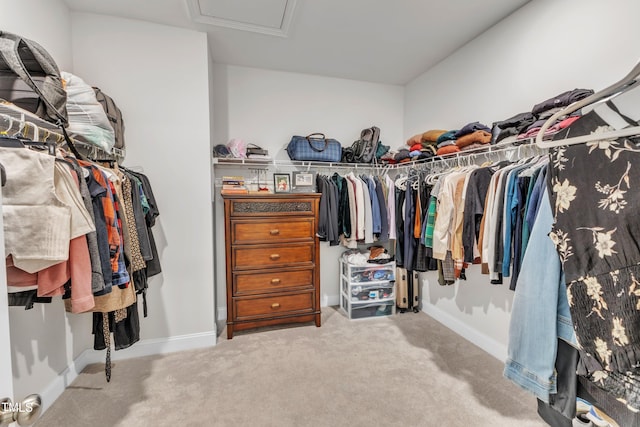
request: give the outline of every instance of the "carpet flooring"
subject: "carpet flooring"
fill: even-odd
[[[334,307],[323,308],[323,325],[319,329],[312,325],[271,328],[239,332],[229,341],[223,332],[214,348],[118,361],[114,363],[111,383],[106,382],[102,365],[89,365],[39,420],[35,426],[279,426],[404,426],[543,427],[547,425],[536,415],[536,399],[502,377],[502,363],[423,313],[404,313],[388,317],[350,321]]]

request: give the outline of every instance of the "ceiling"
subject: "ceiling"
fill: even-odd
[[[471,40],[531,0],[377,0],[108,0],[64,0],[72,11],[95,13],[147,21],[206,32],[214,61],[220,63],[304,73],[391,84],[405,85]]]

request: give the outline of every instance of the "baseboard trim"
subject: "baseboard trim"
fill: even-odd
[[[142,340],[127,349],[111,352],[113,361],[122,360],[152,355],[161,355],[180,351],[211,347],[216,346],[216,331],[206,332],[165,338]],[[105,351],[85,350],[40,393],[42,398],[43,406],[43,412],[47,410],[53,403],[89,364],[105,362]]]
[[[507,347],[494,339],[480,332],[444,311],[429,303],[423,300],[422,305],[422,311],[456,333],[479,347],[500,361],[504,362],[507,357]]]
[[[42,409],[44,413],[77,377],[87,365],[91,363],[89,360],[89,354],[92,350],[85,350],[61,373],[40,393],[42,400]]]

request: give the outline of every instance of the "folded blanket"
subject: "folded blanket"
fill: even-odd
[[[491,144],[495,144],[504,139],[512,135],[517,135],[536,121],[536,117],[531,112],[527,112],[523,113],[520,113],[506,120],[495,122],[492,129],[492,137]]]
[[[422,134],[418,134],[413,136],[406,141],[406,143],[408,146],[412,146],[418,143],[421,143],[422,141]]]
[[[437,148],[440,148],[446,146],[455,145],[455,140],[445,140],[439,143],[438,142]]]
[[[540,129],[544,124],[547,120],[548,118],[546,119],[541,119],[537,120],[532,124],[525,129],[524,128],[523,133],[526,133],[533,129]],[[554,124],[559,123],[559,119],[554,122]]]
[[[395,154],[394,159],[399,162],[403,160],[404,159],[409,158],[409,150],[405,149],[401,149]]]
[[[484,130],[478,130],[474,132],[460,137],[456,141],[456,145],[460,148],[465,147],[474,143],[488,144],[491,140],[491,133]]]
[[[431,130],[424,132],[421,136],[421,141],[424,142],[437,142],[438,138],[443,134],[447,132],[447,130]]]
[[[417,143],[413,145],[409,148],[410,151],[421,150],[423,146],[422,145],[421,143]]]
[[[442,134],[437,138],[436,142],[439,144],[445,141],[451,140],[455,140],[456,139],[455,134],[458,130],[452,130]]]
[[[459,147],[455,145],[451,145],[449,146],[445,146],[441,148],[438,149],[437,154],[439,156],[456,153],[461,151]]]
[[[595,92],[590,89],[575,89],[573,90],[564,92],[535,105],[532,109],[532,114],[538,115],[543,112],[552,108],[564,107],[591,95]]]
[[[464,126],[455,134],[456,138],[459,138],[465,135],[467,135],[479,130],[482,130],[490,133],[491,129],[485,125],[478,122],[473,122]]]
[[[502,129],[514,127],[517,128],[523,128],[529,125],[535,121],[536,117],[532,113],[528,112],[524,112],[515,115],[510,118],[500,121],[495,122],[493,125],[502,128]]]

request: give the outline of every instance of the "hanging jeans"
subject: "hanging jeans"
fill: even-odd
[[[557,337],[573,345],[576,344],[559,256],[548,234],[551,230],[553,219],[548,194],[545,190],[539,212],[531,233],[529,244],[524,257],[514,297],[509,330],[508,355],[503,375],[544,402],[549,403],[551,394],[557,393],[555,365],[557,350]]]

